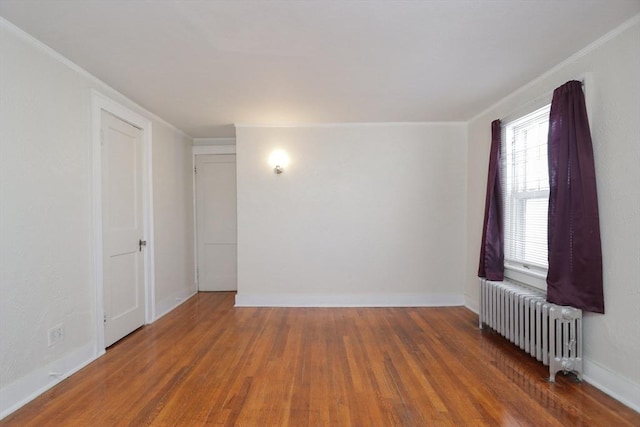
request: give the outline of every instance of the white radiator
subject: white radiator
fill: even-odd
[[[548,303],[544,291],[509,282],[496,282],[480,279],[481,284],[479,325],[482,330],[484,324],[502,335],[516,345],[549,367],[549,381],[554,382],[556,373],[560,371],[574,372],[581,381],[582,377],[582,311],[576,308]]]

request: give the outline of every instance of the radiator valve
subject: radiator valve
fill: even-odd
[[[573,320],[579,317],[578,314],[578,310],[577,310],[573,308],[566,307],[562,309],[561,315],[563,319],[568,320]]]

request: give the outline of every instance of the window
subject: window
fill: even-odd
[[[540,277],[547,274],[547,219],[549,192],[547,152],[547,142],[550,104],[535,111],[503,124],[501,177],[503,192],[505,235],[505,270],[510,268]]]

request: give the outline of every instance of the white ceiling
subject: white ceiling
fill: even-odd
[[[0,15],[48,45],[133,100],[194,137],[225,137],[234,135],[233,123],[258,124],[427,121],[465,121],[640,12],[640,0],[550,0],[300,1],[265,1],[39,0],[0,0]]]

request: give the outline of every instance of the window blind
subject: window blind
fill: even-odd
[[[501,170],[504,210],[505,262],[529,269],[547,270],[547,218],[549,191],[547,151],[548,128],[550,105],[546,105],[536,111],[503,124]]]

